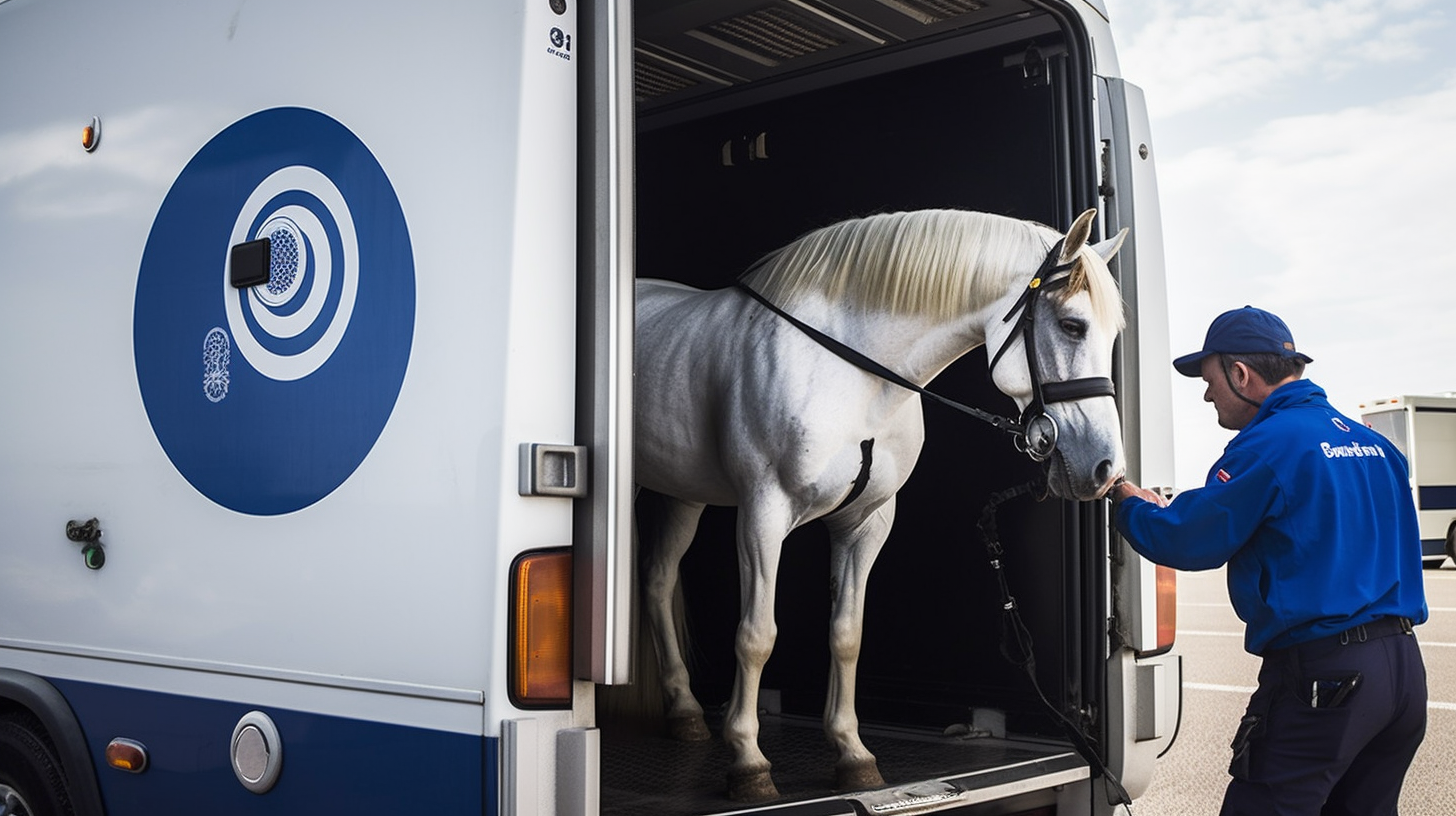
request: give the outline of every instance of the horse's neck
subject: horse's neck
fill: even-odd
[[[794,312],[800,319],[871,358],[914,383],[923,386],[961,356],[985,342],[984,320],[980,312],[962,316],[950,321],[940,320],[921,315],[897,315],[882,311],[842,310],[820,299],[810,298],[795,306]]]

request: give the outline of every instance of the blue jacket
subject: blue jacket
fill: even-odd
[[[1134,497],[1122,501],[1116,512],[1116,525],[1135,550],[1156,563],[1184,570],[1205,570],[1228,564],[1228,589],[1235,611],[1246,624],[1245,648],[1255,654],[1320,638],[1384,616],[1404,616],[1419,624],[1427,619],[1417,521],[1405,458],[1388,439],[1335,411],[1321,388],[1305,379],[1279,386],[1263,403],[1255,418],[1231,440],[1202,487],[1181,492],[1165,509]]]

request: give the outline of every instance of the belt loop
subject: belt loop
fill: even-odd
[[[1350,630],[1345,630],[1340,633],[1339,637],[1339,641],[1342,646],[1347,645],[1350,641]]]
[[[1363,643],[1368,640],[1368,632],[1366,625],[1362,624],[1356,627],[1358,638],[1357,636],[1358,642]]]
[[[1413,622],[1408,618],[1402,617],[1398,619],[1403,633],[1407,635],[1413,635]]]

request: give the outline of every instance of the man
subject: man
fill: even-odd
[[[1396,814],[1402,780],[1425,733],[1427,693],[1425,670],[1412,626],[1426,620],[1419,538],[1406,461],[1388,440],[1332,409],[1323,390],[1301,376],[1311,358],[1297,351],[1286,323],[1267,311],[1246,307],[1221,314],[1209,327],[1203,349],[1173,361],[1181,375],[1202,377],[1221,426],[1237,431],[1201,488],[1186,490],[1165,507],[1159,496],[1126,482],[1111,491],[1117,527],[1135,550],[1157,563],[1185,570],[1213,569],[1227,563],[1230,600],[1246,626],[1245,649],[1263,658],[1257,686],[1236,734],[1222,814]]]

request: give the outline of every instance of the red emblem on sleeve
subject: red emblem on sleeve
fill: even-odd
[[[1215,475],[1220,482],[1229,482],[1232,476],[1226,471],[1220,468]]]

